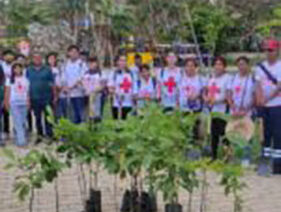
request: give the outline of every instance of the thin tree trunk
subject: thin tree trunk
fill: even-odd
[[[192,212],[192,207],[193,195],[193,191],[190,191],[189,194],[188,207],[188,208],[187,212]]]
[[[114,179],[114,193],[115,207],[115,211],[118,212],[119,212],[118,202],[117,195],[117,177],[115,174]]]
[[[29,212],[33,212],[33,208],[34,198],[34,192],[35,194],[34,189],[32,186],[31,191],[31,193],[29,203]]]
[[[56,203],[56,212],[59,212],[60,211],[59,206],[59,195],[58,184],[58,180],[56,179],[54,183],[55,189]]]
[[[83,172],[84,172],[82,165],[80,164],[78,168],[79,168],[78,171],[78,182],[81,198],[84,208],[86,208],[87,195],[86,192],[87,192],[86,189],[85,176]]]
[[[200,212],[206,212],[207,208],[207,185],[208,187],[207,178],[207,170],[205,169],[203,169],[203,178],[202,182],[201,197],[200,208]]]

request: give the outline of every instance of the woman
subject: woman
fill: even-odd
[[[246,137],[251,136],[251,128],[253,131],[253,127],[251,127],[251,120],[246,118],[247,117],[249,118],[253,116],[254,109],[255,89],[255,81],[253,76],[251,73],[250,61],[247,57],[241,56],[236,61],[237,66],[239,71],[238,73],[234,75],[229,84],[228,98],[228,102],[230,107],[230,112],[232,116],[237,118],[232,121],[230,125],[230,130],[232,128],[236,128],[234,125],[239,126],[243,125],[244,127],[239,131]],[[250,146],[246,146],[244,150],[244,154],[242,164],[248,166],[250,162],[251,156],[251,150]]]
[[[47,64],[50,68],[52,72],[55,85],[54,86],[55,91],[54,92],[53,101],[54,111],[57,119],[58,118],[66,118],[67,116],[67,96],[63,89],[64,89],[65,84],[64,80],[64,76],[61,70],[58,66],[58,57],[57,53],[53,52],[52,52],[48,54],[46,60],[47,60]]]
[[[171,52],[167,55],[166,59],[167,63],[167,67],[166,67],[160,71],[157,77],[158,81],[158,87],[159,87],[157,96],[159,100],[160,100],[165,112],[173,111],[178,105],[179,103],[179,85],[181,77],[181,73],[180,69],[177,65],[177,59],[176,55],[172,52]]]
[[[58,56],[56,52],[52,52],[48,54],[46,60],[47,60],[47,64],[50,68],[52,72],[54,81],[55,83],[55,89],[56,91],[54,92],[55,94],[53,98],[54,109],[55,107],[56,109],[57,103],[58,98],[59,98],[57,94],[57,90],[56,79],[58,79],[60,73],[60,69],[58,68],[57,61],[57,56]]]
[[[252,116],[253,112],[254,103],[255,91],[255,84],[254,79],[251,73],[250,62],[250,60],[246,57],[241,56],[243,57],[239,57],[236,61],[239,71],[237,74],[235,74],[228,86],[229,93],[228,94],[228,102],[230,106],[230,111],[233,116],[243,117],[246,116]]]
[[[202,94],[204,89],[206,85],[205,79],[198,73],[198,65],[195,59],[190,58],[186,60],[185,64],[182,78],[180,82],[179,90],[180,94],[180,109],[184,112],[200,112],[202,108]]]
[[[89,69],[88,70],[85,74],[83,78],[83,84],[86,94],[87,97],[89,97],[89,113],[90,119],[93,119],[98,121],[102,119],[102,115],[105,95],[104,96],[105,81],[104,77],[102,74],[97,57],[90,57],[88,60],[88,65]]]
[[[29,93],[29,82],[24,75],[24,69],[23,65],[19,63],[15,63],[12,67],[12,73],[11,78],[6,80],[5,103],[5,107],[7,110],[11,109],[11,112],[13,120],[14,127],[16,135],[16,145],[20,147],[27,145],[26,139],[25,128],[25,124],[27,116],[27,112],[30,106]]]
[[[227,91],[228,85],[230,81],[229,76],[226,72],[227,63],[224,57],[216,57],[213,64],[214,72],[208,81],[206,92],[205,92],[203,97],[206,105],[210,112],[215,112],[224,114],[227,110]],[[223,119],[219,118],[213,118],[211,125],[211,138],[212,154],[212,158],[215,159],[217,158],[217,152],[219,143],[222,137],[224,136],[225,132],[226,123]]]

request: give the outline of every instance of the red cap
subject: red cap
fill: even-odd
[[[263,41],[263,49],[267,50],[268,49],[272,50],[276,50],[281,46],[281,42],[280,44],[279,41],[273,39],[270,39]]]

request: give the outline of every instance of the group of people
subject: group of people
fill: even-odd
[[[268,172],[271,168],[273,173],[281,174],[281,132],[279,128],[281,124],[281,62],[278,58],[281,45],[278,41],[269,40],[265,43],[266,59],[252,70],[250,59],[244,56],[237,58],[236,63],[238,71],[233,74],[227,73],[227,60],[221,56],[215,57],[213,61],[213,70],[209,76],[202,75],[196,59],[188,58],[184,63],[184,67],[177,67],[177,56],[172,52],[166,55],[165,66],[152,68],[151,66],[143,64],[139,55],[135,55],[135,66],[127,67],[127,58],[123,55],[117,55],[115,62],[115,67],[110,71],[102,71],[97,57],[81,58],[79,47],[72,45],[67,49],[67,60],[59,65],[57,53],[49,53],[44,64],[41,54],[33,53],[31,64],[26,64],[24,56],[20,55],[16,56],[10,51],[4,52],[1,66],[2,70],[0,76],[1,91],[0,95],[4,126],[4,132],[8,133],[9,127],[9,115],[11,115],[15,132],[17,146],[23,146],[27,144],[25,127],[27,122],[31,130],[32,124],[32,112],[36,121],[36,129],[39,136],[37,142],[39,142],[42,136],[52,137],[52,128],[46,119],[48,107],[52,109],[57,118],[70,118],[73,122],[78,124],[89,118],[98,121],[102,121],[103,109],[106,100],[112,104],[112,118],[125,120],[129,113],[134,113],[144,107],[147,102],[154,101],[159,103],[163,108],[164,113],[178,108],[186,115],[192,112],[198,113],[203,111],[210,112],[228,113],[238,117],[252,117],[260,116],[264,121],[264,143],[262,157],[268,164]],[[212,157],[216,160],[219,143],[225,132],[226,122],[219,118],[213,118],[211,128],[211,135]],[[268,162],[272,160],[272,166]],[[1,144],[5,144],[2,139]]]

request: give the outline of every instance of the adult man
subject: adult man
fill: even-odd
[[[280,129],[281,123],[281,93],[280,89],[281,77],[281,60],[278,59],[280,46],[278,41],[271,39],[264,42],[264,47],[267,56],[266,60],[259,64],[256,68],[255,76],[257,83],[257,104],[262,107],[262,115],[264,126],[264,139],[263,152],[262,156],[267,165],[267,169],[262,169],[260,165],[259,174],[262,175],[266,175],[270,173],[269,160],[271,157],[272,161],[272,174],[281,174],[281,133]]]
[[[68,56],[69,58],[64,66],[62,71],[63,71],[65,79],[66,87],[65,91],[67,92],[68,97],[69,97],[73,112],[73,122],[77,124],[81,123],[83,120],[85,104],[85,94],[82,81],[83,77],[87,70],[88,69],[86,64],[80,59],[79,47],[73,45],[68,48]]]
[[[47,107],[52,104],[52,98],[54,95],[54,82],[53,75],[49,67],[43,65],[42,58],[40,54],[34,53],[32,59],[33,63],[27,70],[27,77],[30,82],[30,91],[31,107],[34,113],[36,121],[36,126],[37,132],[39,136],[45,136],[52,137],[52,129],[50,125],[47,120]],[[43,129],[42,122],[42,114],[44,114],[44,122],[45,130]],[[41,141],[39,137],[36,143],[38,143]]]

